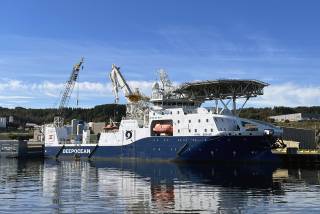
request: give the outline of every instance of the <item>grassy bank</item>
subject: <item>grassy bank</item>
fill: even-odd
[[[275,123],[275,125],[283,127],[301,128],[306,129],[311,129],[320,130],[320,121],[300,121],[296,122],[281,122]]]
[[[25,140],[32,139],[33,137],[33,133],[29,132],[3,132],[1,133],[0,134],[0,140],[16,140],[20,139],[21,140]]]

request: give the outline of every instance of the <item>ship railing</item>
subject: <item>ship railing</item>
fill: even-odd
[[[68,144],[81,144],[84,142],[78,141],[71,142],[70,140],[59,140],[59,144],[63,145]],[[90,144],[97,144],[98,141],[96,140],[91,140],[86,143]]]

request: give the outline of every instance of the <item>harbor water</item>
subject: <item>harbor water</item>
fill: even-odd
[[[307,213],[320,212],[320,169],[314,166],[310,167],[289,167],[270,165],[228,165],[184,164],[160,162],[109,161],[99,162],[77,161],[35,160],[23,160],[0,158],[0,213],[279,213]]]

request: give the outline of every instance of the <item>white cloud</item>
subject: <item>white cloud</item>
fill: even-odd
[[[320,86],[300,86],[296,84],[290,83],[283,83],[285,84],[272,85],[266,88],[264,95],[252,100],[251,103],[257,106],[288,106],[292,107],[297,106],[316,106],[320,105]]]
[[[51,103],[57,103],[65,84],[63,83],[55,83],[47,80],[39,83],[32,83],[19,80],[4,80],[0,80],[0,98],[2,106],[10,106],[20,104],[32,107],[37,103],[38,107],[53,107]],[[266,87],[264,95],[251,99],[247,106],[263,107],[270,106],[307,106],[320,105],[320,86],[302,86],[292,83],[285,83],[283,84],[273,85]],[[73,100],[76,95],[77,88],[79,87],[79,92],[80,100],[86,101],[82,104],[87,106],[113,102],[112,86],[110,82],[108,83],[95,82],[83,81],[85,82],[80,82],[74,87]],[[132,89],[139,88],[141,92],[149,96],[150,94],[153,81],[128,81],[128,83]],[[122,92],[119,92],[121,97],[123,97]],[[46,100],[46,103],[41,101]],[[174,82],[176,86],[178,83]]]
[[[9,106],[11,107],[20,104],[26,103],[26,105],[31,107],[35,105],[39,107],[53,107],[57,104],[62,91],[65,87],[65,83],[55,83],[47,80],[39,83],[34,83],[26,82],[18,80],[2,79],[0,82],[0,94],[1,106]],[[75,99],[78,88],[80,100],[86,101],[84,105],[88,106],[91,102],[92,106],[104,103],[113,102],[112,85],[111,83],[107,83],[95,82],[84,81],[76,84],[73,91],[72,99]],[[141,92],[146,94],[150,94],[151,90],[152,82],[144,81],[128,81],[129,86],[134,90],[135,88],[139,88]],[[120,97],[123,92],[120,91]]]
[[[26,96],[20,96],[10,95],[8,96],[4,95],[0,95],[0,100],[15,100],[19,99],[20,100],[31,99],[34,97]]]
[[[17,80],[5,80],[4,82],[0,83],[0,91],[11,89],[9,90],[22,90],[26,89],[26,86],[21,82],[23,81]]]

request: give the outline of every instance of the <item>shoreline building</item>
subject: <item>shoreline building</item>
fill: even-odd
[[[5,117],[0,117],[0,128],[6,128],[7,126],[7,118]]]
[[[301,113],[296,113],[292,114],[281,115],[273,116],[268,117],[276,122],[283,122],[287,121],[294,122],[298,121],[315,120],[320,120],[320,116],[319,114]]]

